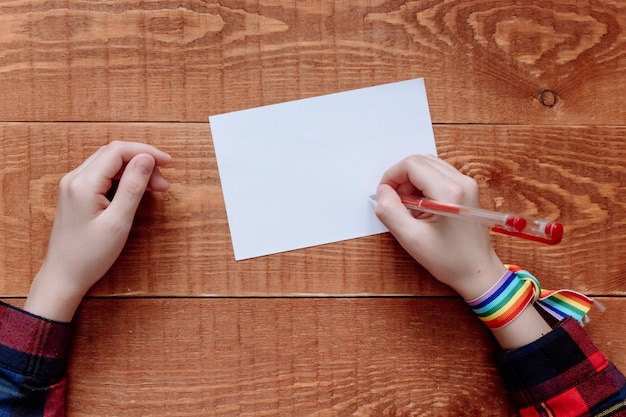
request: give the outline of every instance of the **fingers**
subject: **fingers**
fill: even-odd
[[[158,167],[155,166],[149,181],[148,184],[147,190],[152,191],[156,191],[160,192],[165,191],[169,188],[169,182],[165,178],[160,171]]]
[[[389,185],[399,193],[406,194],[420,194],[431,199],[460,204],[477,204],[477,186],[474,180],[461,173],[451,165],[435,156],[427,155],[414,155],[404,159],[391,167],[384,174],[380,183]]]
[[[439,169],[443,172],[446,172],[451,175],[456,176],[460,174],[458,170],[452,165],[446,161],[437,157],[433,155],[422,155],[426,160],[433,164],[433,166]]]
[[[137,155],[142,153],[150,155],[155,162],[155,166],[163,166],[168,164],[171,160],[171,156],[153,146],[143,143],[114,141],[102,147],[92,155],[80,166],[74,171],[73,175],[82,175],[88,178],[87,182],[92,184],[98,188],[100,192],[106,192],[103,187],[108,188],[110,181],[116,177],[123,169],[128,162]],[[159,189],[164,186],[160,172],[155,174],[154,183],[155,189]]]
[[[156,162],[153,156],[149,154],[143,153],[132,158],[127,165],[120,179],[118,187],[114,197],[108,209],[108,211],[121,219],[132,219],[142,198],[142,197],[154,175],[154,170]]]
[[[446,180],[446,175],[427,157],[420,155],[414,155],[404,159],[390,167],[384,174],[380,182],[389,185],[400,193],[408,194],[411,189],[419,191],[429,198],[435,198],[434,184],[440,184]]]
[[[395,236],[400,236],[405,232],[411,230],[415,225],[415,219],[401,201],[397,193],[392,187],[387,184],[380,184],[377,189],[376,196],[377,202],[375,208],[375,214],[380,220],[391,232]]]
[[[72,172],[67,175],[71,178],[79,178],[85,190],[94,191],[98,194],[106,195],[111,185],[111,181],[119,179],[131,159],[142,153],[150,155],[154,161],[154,168],[147,189],[157,191],[164,191],[170,186],[157,167],[167,165],[171,160],[171,156],[153,146],[143,143],[114,141],[101,147]]]
[[[63,178],[61,186],[61,190],[72,188],[64,194],[77,198],[81,203],[73,203],[77,207],[82,207],[86,210],[96,213],[113,205],[111,215],[129,215],[131,221],[140,200],[146,190],[157,191],[164,191],[168,189],[169,183],[164,177],[158,167],[163,166],[171,161],[171,156],[150,145],[139,143],[114,141],[100,148],[83,162],[80,166]],[[115,204],[109,204],[108,197],[113,180],[119,180],[115,192]]]
[[[90,163],[90,168],[110,179],[114,177],[119,172],[122,167],[138,154],[143,153],[151,155],[155,161],[155,166],[162,166],[168,164],[171,160],[171,156],[153,146],[143,143],[114,141],[100,149],[97,153],[97,157]]]

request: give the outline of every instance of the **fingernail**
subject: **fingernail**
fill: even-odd
[[[151,175],[154,168],[155,162],[153,158],[146,155],[135,158],[135,169],[139,172],[144,175]]]

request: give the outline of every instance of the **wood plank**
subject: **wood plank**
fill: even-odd
[[[571,287],[593,294],[625,294],[622,276],[626,227],[626,184],[624,180],[626,165],[626,152],[625,131],[620,127],[591,128],[587,127],[495,126],[442,126],[435,129],[439,153],[464,173],[473,177],[479,183],[483,207],[501,211],[521,212],[528,215],[557,220],[564,224],[565,234],[562,244],[551,247],[496,235],[494,242],[498,253],[504,261],[521,265],[536,273],[546,288]]]
[[[594,309],[587,330],[606,355],[625,371],[623,324],[626,318],[623,280],[626,226],[626,101],[626,3],[620,1],[510,0],[383,1],[171,0],[136,0],[75,2],[39,0],[25,1],[3,1],[0,13],[0,210],[0,295],[20,306],[45,252],[55,206],[57,181],[101,145],[113,139],[148,141],[173,154],[175,163],[164,171],[173,184],[168,193],[145,196],[124,254],[84,303],[76,319],[76,341],[69,370],[70,384],[68,416],[257,416],[514,415],[495,369],[493,339],[457,296],[422,269],[386,234],[244,261],[234,262],[207,115],[424,76],[440,155],[478,181],[484,207],[561,220],[567,229],[563,244],[552,247],[501,236],[492,237],[501,259],[528,267],[547,288],[571,288],[596,296],[609,309],[603,314]]]
[[[0,123],[0,187],[0,275],[0,295],[24,297],[44,255],[55,207],[57,181],[100,145],[112,139],[137,140],[152,143],[173,154],[174,164],[163,171],[173,181],[170,192],[147,196],[142,203],[127,248],[107,278],[94,287],[93,295],[167,296],[224,295],[228,296],[285,295],[451,295],[448,289],[433,280],[386,234],[238,262],[234,262],[215,158],[208,124],[180,124]],[[566,231],[564,242],[554,247],[496,235],[493,242],[504,261],[523,265],[538,276],[546,288],[570,287],[593,295],[624,294],[623,277],[626,260],[622,255],[626,250],[626,191],[623,180],[626,169],[625,127],[571,127],[471,126],[435,126],[439,154],[479,182],[484,207],[562,220]]]
[[[0,59],[1,121],[205,121],[208,115],[417,77],[425,77],[435,123],[625,124],[626,120],[626,72],[626,6],[623,1],[583,2],[545,0],[483,2],[478,0],[418,1],[279,1],[275,0],[171,1],[141,0],[75,2],[38,0],[4,2],[0,14]]]
[[[85,301],[76,321],[75,343],[69,374],[69,416],[118,416],[122,415],[179,416],[353,416],[408,415],[412,416],[459,415],[504,416],[515,414],[503,389],[493,356],[497,348],[491,336],[458,298],[345,298],[295,299],[269,298],[195,299],[90,299]],[[621,369],[626,369],[625,338],[620,326],[626,319],[626,301],[622,298],[602,298],[608,312],[603,314],[594,309],[586,329],[605,355]]]
[[[458,301],[449,300],[441,305],[431,300],[407,299],[328,299],[179,299],[87,300],[77,321],[76,341],[70,372],[69,416],[165,415],[184,416],[210,415],[229,416],[288,415],[292,416],[391,415],[442,415],[463,409],[476,411],[476,415],[513,415],[492,361],[493,344],[474,339],[488,335]],[[460,322],[468,325],[471,342],[463,341],[461,332],[450,329],[445,323],[444,305],[462,316]],[[475,400],[493,389],[495,398],[488,402]],[[453,393],[447,387],[465,387]]]

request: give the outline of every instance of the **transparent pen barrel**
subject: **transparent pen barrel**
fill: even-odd
[[[500,226],[512,230],[518,231],[523,230],[525,223],[521,217],[509,214],[496,212],[475,208],[447,203],[443,204],[427,199],[421,199],[412,201],[406,201],[404,205],[408,208],[424,212],[456,218],[469,219],[491,226]]]

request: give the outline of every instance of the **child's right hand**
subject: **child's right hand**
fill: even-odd
[[[406,158],[388,169],[383,176],[377,191],[376,215],[391,232],[410,255],[440,281],[447,284],[467,300],[478,297],[491,287],[504,273],[505,269],[492,247],[488,229],[485,225],[475,222],[409,211],[401,202],[398,194],[421,195],[427,198],[443,202],[475,207],[479,207],[478,188],[476,182],[471,178],[462,174],[452,166],[440,159],[433,156],[414,155]]]

